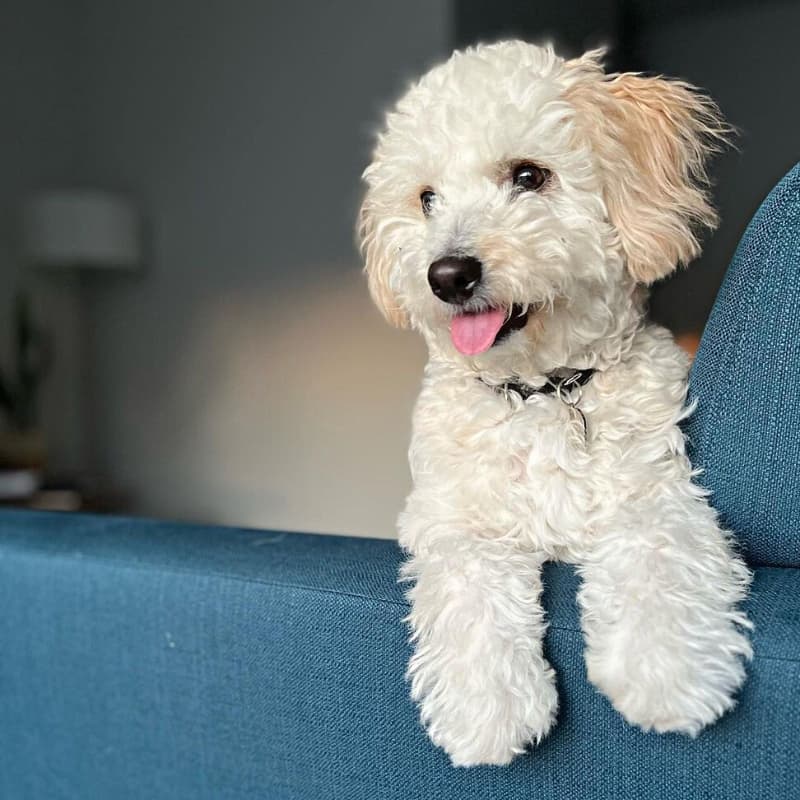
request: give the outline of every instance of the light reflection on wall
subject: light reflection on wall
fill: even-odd
[[[207,311],[201,334],[189,340],[169,394],[177,407],[192,408],[190,427],[185,429],[181,476],[160,499],[157,487],[141,487],[161,514],[192,507],[218,522],[266,527],[393,537],[394,521],[410,483],[406,462],[411,410],[421,377],[425,353],[421,340],[411,333],[392,330],[372,308],[362,276],[354,269],[333,286],[328,279],[270,298],[227,295]]]

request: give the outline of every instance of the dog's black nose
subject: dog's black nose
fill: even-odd
[[[474,257],[464,257],[448,256],[434,261],[430,266],[428,273],[428,280],[434,294],[442,301],[453,304],[460,304],[465,302],[473,296],[474,290],[482,278],[482,263]]]

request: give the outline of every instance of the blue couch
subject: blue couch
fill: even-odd
[[[572,568],[553,565],[546,572],[547,652],[559,675],[561,703],[558,726],[542,745],[505,768],[456,769],[425,738],[403,679],[408,652],[404,599],[395,579],[401,555],[394,542],[190,526],[138,520],[6,511],[0,514],[0,799],[7,800],[75,798],[373,800],[668,798],[800,798],[800,511],[800,174],[800,164],[776,187],[751,224],[734,259],[702,343],[691,380],[698,407],[686,430],[695,456],[725,523],[734,529],[756,573],[747,611],[755,623],[755,657],[737,708],[695,740],[676,735],[645,734],[625,723],[586,681]]]

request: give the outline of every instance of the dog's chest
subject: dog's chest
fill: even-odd
[[[414,441],[411,450],[411,461],[417,487],[437,493],[459,508],[487,532],[496,528],[498,535],[506,535],[511,530],[560,556],[559,548],[570,546],[584,535],[586,518],[592,502],[591,483],[587,481],[591,460],[580,415],[553,396],[536,397],[524,404],[509,402],[505,397],[475,393],[475,403],[461,403],[449,410],[438,401],[426,408],[423,397],[417,411]]]

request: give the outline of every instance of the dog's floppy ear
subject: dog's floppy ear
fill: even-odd
[[[368,191],[363,201],[359,212],[357,233],[367,276],[370,293],[375,303],[389,322],[396,327],[406,327],[408,323],[407,315],[400,307],[390,285],[390,275],[392,264],[388,243],[382,240],[378,209],[370,191]]]
[[[604,76],[593,53],[576,63],[584,76],[572,88],[571,95],[592,145],[603,175],[605,200],[610,221],[617,229],[630,273],[638,282],[649,284],[669,274],[679,265],[685,265],[699,254],[698,228],[716,228],[717,216],[708,198],[706,164],[709,156],[720,148],[731,132],[713,101],[685,82],[630,73]]]

